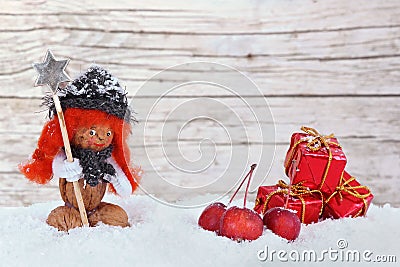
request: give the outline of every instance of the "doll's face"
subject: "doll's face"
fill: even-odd
[[[93,125],[89,128],[85,127],[78,128],[76,133],[71,141],[74,146],[80,147],[86,149],[90,149],[96,151],[100,151],[108,147],[112,143],[114,133],[110,127],[106,125]]]

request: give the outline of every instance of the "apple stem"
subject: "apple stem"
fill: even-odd
[[[258,164],[252,164],[251,167],[250,171],[247,174],[244,178],[239,186],[236,190],[232,197],[231,198],[228,203],[228,207],[229,206],[240,189],[244,183],[247,178],[252,175],[252,174],[254,170],[257,165]],[[249,184],[251,177],[250,177],[246,190],[245,201],[246,203],[246,198]]]
[[[287,209],[288,205],[288,203],[291,191],[292,182],[292,178],[293,178],[296,171],[297,171],[297,167],[296,160],[292,160],[292,172],[289,178],[290,180],[288,188],[288,192],[287,194],[285,203],[284,208]]]
[[[254,170],[257,165],[258,164],[255,164],[251,165],[251,170],[249,172],[249,176],[250,174],[246,188],[244,199],[244,209],[246,206],[246,201],[248,193],[248,191],[250,183],[252,176]]]

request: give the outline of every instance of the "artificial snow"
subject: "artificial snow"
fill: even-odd
[[[366,218],[328,220],[302,227],[299,239],[290,243],[267,230],[258,240],[238,243],[202,229],[197,225],[197,220],[204,208],[187,209],[164,205],[148,196],[132,196],[126,200],[107,195],[106,201],[119,204],[127,211],[132,226],[128,228],[112,227],[103,224],[93,228],[79,228],[71,230],[67,233],[61,232],[47,225],[45,221],[50,211],[63,203],[57,202],[36,204],[29,207],[11,208],[0,208],[0,266],[165,266],[272,266],[283,266],[294,265],[307,266],[319,264],[349,266],[366,264],[365,260],[374,260],[378,256],[396,256],[396,262],[400,262],[400,233],[397,228],[400,221],[400,210],[387,205],[380,207],[372,205]],[[362,256],[359,263],[352,262],[353,257],[343,257],[355,250]],[[311,250],[315,251],[318,258],[309,260],[296,256],[306,254]],[[398,263],[375,263],[368,266],[396,266]],[[328,254],[337,251],[330,259]],[[247,207],[252,207],[255,203],[249,203]],[[232,203],[241,205],[240,201]],[[363,255],[369,256],[364,260]],[[223,202],[227,203],[227,198]]]

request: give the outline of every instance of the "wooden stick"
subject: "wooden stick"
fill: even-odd
[[[67,161],[69,162],[73,162],[73,158],[72,154],[69,140],[67,130],[63,113],[60,102],[58,96],[54,93],[53,95],[53,99],[57,113],[58,117],[64,145],[65,151],[67,157]],[[75,194],[83,226],[88,227],[89,225],[87,216],[83,200],[78,181],[74,181],[73,184]]]

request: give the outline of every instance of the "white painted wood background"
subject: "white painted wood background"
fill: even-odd
[[[233,183],[246,171],[243,165],[256,160],[260,151],[273,151],[273,143],[261,143],[256,127],[269,131],[272,122],[267,118],[261,118],[259,125],[250,119],[249,109],[259,111],[266,107],[259,103],[267,99],[273,114],[276,130],[276,154],[265,184],[271,184],[284,177],[283,162],[291,134],[304,125],[311,126],[327,134],[334,132],[343,146],[348,159],[347,171],[357,177],[360,182],[370,187],[375,195],[374,202],[380,204],[388,202],[396,206],[400,206],[400,122],[400,2],[395,0],[369,1],[255,1],[248,0],[224,1],[16,1],[2,1],[0,7],[0,206],[28,205],[35,202],[59,199],[56,180],[45,186],[30,184],[17,170],[17,164],[27,158],[33,151],[46,115],[39,106],[43,92],[33,86],[36,75],[30,64],[42,60],[47,48],[51,49],[57,58],[71,58],[68,71],[73,77],[94,62],[102,65],[115,75],[127,89],[141,124],[135,126],[131,143],[134,162],[146,168],[142,187],[161,198],[171,200],[207,193],[225,193],[229,186],[223,182],[202,189],[177,191],[167,183],[161,183],[155,170],[159,171],[172,183],[184,186],[195,186],[210,182],[228,166]],[[188,87],[162,100],[146,122],[145,108],[158,100],[157,90],[138,91],[144,82],[166,68],[191,61],[208,61],[228,65],[244,73],[260,88],[260,94],[241,87],[239,94],[249,99],[250,109],[236,97],[226,91],[210,88]],[[247,128],[232,119],[232,113],[222,108],[193,107],[196,111],[211,114],[230,130],[232,140],[228,139],[221,127],[209,120],[196,120],[184,127],[179,144],[183,154],[191,160],[200,157],[199,141],[205,138],[213,139],[218,153],[208,170],[194,177],[175,169],[166,160],[160,145],[160,134],[162,126],[171,130],[164,133],[164,146],[176,145],[177,130],[187,122],[187,114],[178,115],[172,120],[164,121],[173,109],[186,102],[206,97],[219,101],[239,114]],[[172,84],[183,82],[193,74],[206,80],[212,69],[188,69],[176,72],[166,80],[154,79],[147,83],[154,88],[167,88]],[[169,156],[175,163],[185,164],[175,149]],[[201,148],[205,155],[215,147],[206,142]],[[244,154],[230,159],[231,148]],[[144,164],[149,156],[156,169]],[[268,168],[269,163],[258,162],[261,168]],[[145,138],[147,148],[142,145]]]

